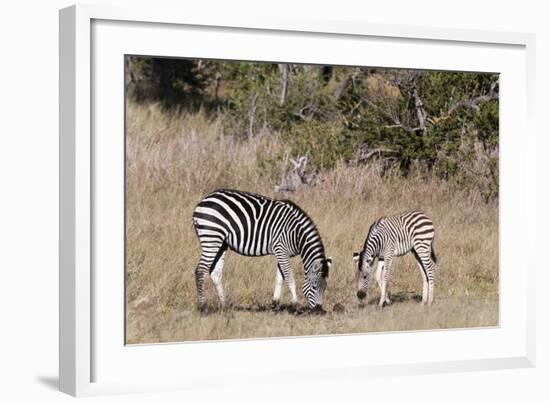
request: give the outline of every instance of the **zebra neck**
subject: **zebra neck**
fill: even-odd
[[[378,240],[374,240],[369,242],[365,248],[365,252],[368,256],[375,257],[379,257],[380,255],[381,248],[381,244]]]
[[[311,266],[317,261],[321,261],[325,259],[324,247],[319,234],[316,229],[311,232],[305,234],[304,239],[300,248],[299,253],[303,262],[305,272],[309,271]]]

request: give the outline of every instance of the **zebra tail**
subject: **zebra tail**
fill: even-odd
[[[431,245],[431,257],[435,264],[436,262],[437,264],[437,258],[435,253],[435,249],[434,245],[435,239],[433,239]]]

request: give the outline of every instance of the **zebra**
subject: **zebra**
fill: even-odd
[[[378,257],[378,264],[375,275],[380,291],[379,306],[390,305],[391,301],[386,288],[393,258],[410,252],[414,255],[421,273],[423,282],[422,304],[432,305],[433,299],[434,277],[434,265],[437,261],[434,246],[435,230],[432,222],[428,216],[419,210],[414,210],[392,216],[380,218],[370,226],[362,251],[353,253],[353,258],[356,265],[357,295],[360,301],[366,297],[373,268],[373,260]]]
[[[206,304],[204,284],[206,278],[209,273],[223,309],[226,302],[222,279],[225,255],[228,248],[242,255],[249,256],[275,255],[277,262],[277,267],[272,307],[278,307],[284,280],[290,290],[292,307],[296,309],[297,301],[294,276],[290,263],[290,257],[300,255],[303,263],[305,277],[303,285],[303,293],[310,309],[322,313],[322,300],[332,259],[325,256],[325,249],[319,233],[311,218],[297,205],[289,200],[274,200],[258,194],[228,189],[219,189],[209,194],[200,201],[195,208],[192,216],[193,224],[201,246],[201,256],[195,271],[198,307],[200,311],[204,311]]]

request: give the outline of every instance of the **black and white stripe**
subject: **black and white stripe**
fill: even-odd
[[[378,258],[378,265],[375,275],[381,294],[379,304],[381,306],[391,303],[386,287],[390,269],[394,257],[403,255],[411,251],[414,255],[422,275],[423,285],[422,304],[433,303],[434,273],[434,265],[436,258],[434,247],[435,230],[432,221],[423,212],[416,210],[389,217],[380,218],[371,226],[361,252],[354,253],[354,259],[357,264],[357,295],[360,300],[366,297],[375,258]]]
[[[193,223],[201,245],[201,256],[196,271],[196,283],[199,309],[204,309],[206,302],[203,284],[209,272],[222,305],[225,301],[222,277],[225,254],[228,248],[242,255],[249,256],[275,255],[277,262],[276,282],[273,300],[275,304],[279,303],[283,280],[288,284],[294,306],[297,302],[294,278],[290,263],[290,257],[300,255],[303,261],[305,277],[303,288],[303,292],[310,308],[321,308],[323,294],[326,287],[326,279],[331,260],[325,257],[325,250],[318,231],[315,225],[305,212],[292,202],[287,200],[275,200],[256,194],[234,190],[221,189],[211,193],[198,203],[193,212]]]

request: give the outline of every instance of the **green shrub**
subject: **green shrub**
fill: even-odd
[[[382,159],[388,167],[397,168],[405,175],[415,166],[421,165],[426,174],[433,174],[462,186],[475,187],[490,201],[498,198],[498,128],[499,124],[498,75],[480,73],[406,70],[336,66],[321,66],[232,61],[193,60],[128,57],[126,63],[128,95],[138,100],[154,100],[185,110],[203,109],[223,119],[224,133],[247,141],[258,136],[278,136],[285,148],[276,156],[258,156],[258,168],[271,178],[280,173],[289,157],[308,156],[308,170],[330,170],[339,162],[353,163],[365,161],[365,156]]]

